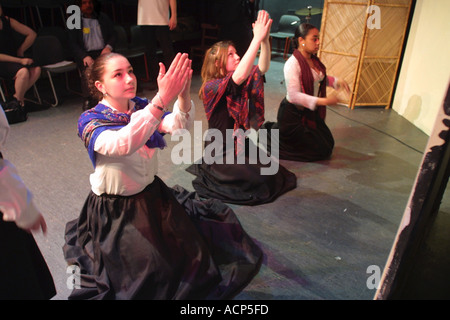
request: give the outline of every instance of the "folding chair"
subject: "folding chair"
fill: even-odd
[[[219,41],[219,34],[220,30],[218,25],[213,25],[205,23],[202,23],[201,26],[202,31],[201,44],[196,46],[192,46],[191,49],[191,60],[195,57],[199,57],[203,59],[205,53],[208,48],[213,44],[218,41]]]
[[[276,32],[270,33],[270,44],[272,49],[272,38],[277,39],[277,43],[278,42],[283,39],[285,43],[284,47],[283,56],[284,60],[287,60],[291,44],[292,39],[295,34],[295,30],[300,23],[300,17],[293,15],[282,15],[279,22],[278,27]]]
[[[0,77],[0,95],[2,99],[2,101],[6,103],[7,101],[8,94],[7,85],[7,80],[5,79]],[[41,100],[39,93],[37,90],[36,84],[33,84],[33,89],[35,97],[38,100],[33,100],[25,97],[25,98],[26,101],[30,101],[37,104],[41,104],[42,103]]]
[[[59,101],[53,81],[52,75],[64,73],[66,85],[66,89],[71,92],[81,95],[81,93],[77,92],[69,87],[68,72],[75,71],[79,74],[77,64],[73,61],[65,60],[62,45],[56,36],[52,35],[42,35],[37,37],[33,45],[33,59],[41,65],[42,72],[48,77],[54,98],[54,103],[50,103],[52,107],[56,107],[59,103]]]

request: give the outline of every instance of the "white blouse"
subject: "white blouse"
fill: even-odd
[[[20,177],[16,168],[12,163],[5,159],[0,159],[0,210],[3,214],[3,221],[13,221],[20,227],[26,229],[31,227],[39,217],[39,212],[33,202],[33,196]],[[4,144],[9,133],[9,125],[2,108],[0,106],[0,150],[3,150]]]
[[[293,54],[286,62],[283,69],[284,75],[287,91],[286,97],[289,102],[293,104],[305,107],[314,111],[317,105],[319,85],[320,81],[322,81],[324,76],[321,71],[319,74],[315,69],[311,69],[313,75],[314,81],[314,96],[309,95],[303,92],[300,80],[301,78],[301,69],[297,59]],[[327,80],[327,86],[331,86],[337,89],[337,78],[328,75]]]
[[[172,111],[161,121],[154,117],[150,111],[151,104],[147,105],[144,109],[136,111],[131,114],[130,123],[119,130],[105,130],[97,137],[94,147],[96,154],[96,164],[95,171],[90,176],[91,190],[98,195],[105,193],[110,194],[127,196],[139,193],[149,184],[153,181],[158,169],[158,148],[149,148],[144,145],[155,131],[171,134],[178,129],[189,129],[195,117],[195,107],[191,100],[191,110],[187,113],[181,112],[177,100]],[[111,107],[104,99],[101,103]]]

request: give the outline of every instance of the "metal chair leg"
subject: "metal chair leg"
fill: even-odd
[[[66,88],[69,92],[82,96],[84,95],[80,92],[78,92],[69,87],[69,81],[68,72],[65,72]],[[81,78],[81,74],[80,73],[78,69],[78,71]]]
[[[0,85],[0,94],[2,98],[3,102],[6,102],[6,100],[2,87],[1,83]]]
[[[56,107],[58,104],[59,103],[56,92],[52,79],[51,73],[47,70],[46,73],[47,71],[47,76],[48,76],[51,87],[54,97],[55,103],[50,105],[53,107]]]
[[[33,89],[34,97],[37,99],[35,100],[27,98],[24,99],[27,101],[29,101],[36,104],[41,105],[42,105],[42,101],[40,97],[40,95],[37,89],[36,84],[33,84]]]

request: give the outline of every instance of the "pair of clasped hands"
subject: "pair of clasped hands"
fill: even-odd
[[[162,100],[167,107],[176,96],[180,100],[190,101],[190,89],[193,71],[191,67],[193,62],[188,57],[188,53],[178,53],[173,60],[167,71],[163,63],[159,63],[159,74],[157,78],[158,92]],[[185,104],[180,101],[180,111],[186,112],[190,110],[182,110],[181,106],[185,105],[190,106],[190,102]]]
[[[160,63],[159,64],[160,71],[157,80],[159,94],[166,105],[178,95],[179,99],[190,99],[190,94],[189,94],[193,71],[191,70],[192,61],[188,58],[188,54],[184,53],[177,53],[169,68],[166,73],[164,64]],[[269,14],[265,11],[261,10],[258,14],[257,19],[253,25],[255,36],[259,35],[262,37],[268,37],[268,31],[271,25],[271,19],[269,19]]]

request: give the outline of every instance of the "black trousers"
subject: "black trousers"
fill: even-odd
[[[157,76],[159,72],[158,59],[158,49],[161,49],[163,59],[162,59],[167,71],[175,55],[174,49],[169,27],[167,26],[149,26],[143,25],[142,28],[145,37],[149,55],[149,65],[151,81],[156,81]]]

